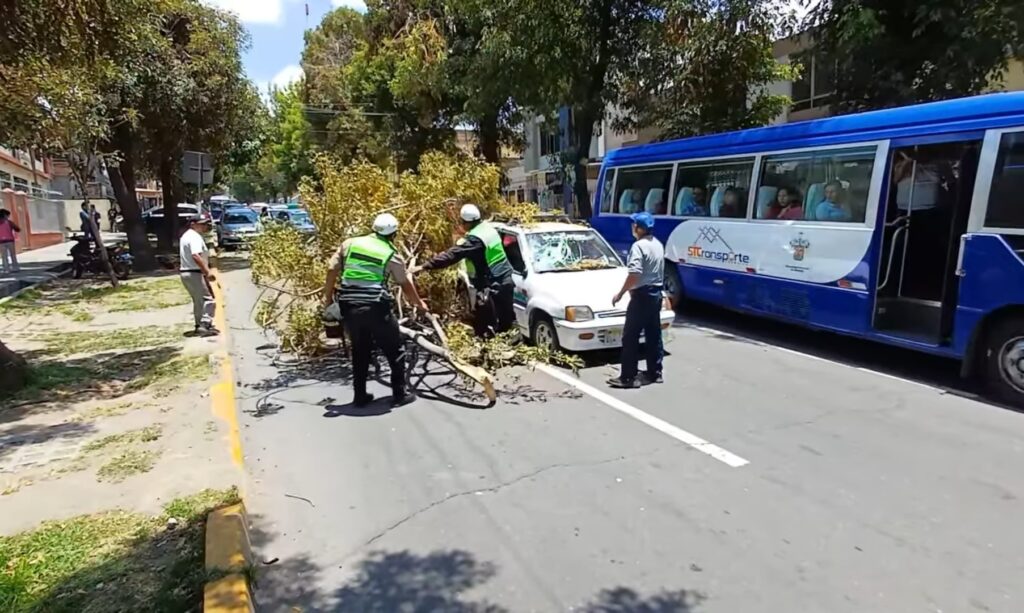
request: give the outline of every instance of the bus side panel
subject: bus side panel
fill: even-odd
[[[872,301],[869,293],[813,284],[683,264],[679,269],[687,297],[761,315],[782,319],[803,325],[857,335],[870,333]]]
[[[613,248],[624,259],[635,239],[632,235],[632,224],[628,216],[614,215],[600,215],[592,218],[591,225]],[[667,244],[670,235],[681,220],[662,219],[658,218],[655,223],[654,234],[663,244]]]
[[[960,280],[959,300],[954,325],[953,346],[959,355],[965,353],[975,329],[985,315],[1002,307],[1013,305],[1024,305],[1024,262],[1000,235],[976,234],[970,235],[965,239],[962,267],[966,274]]]

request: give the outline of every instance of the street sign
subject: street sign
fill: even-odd
[[[193,184],[201,186],[206,185],[211,185],[214,177],[214,171],[210,154],[204,152],[190,151],[185,151],[182,161],[182,182],[188,184]]]

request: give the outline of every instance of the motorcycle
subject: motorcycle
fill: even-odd
[[[98,251],[94,249],[92,239],[84,235],[76,235],[71,237],[76,243],[71,249],[69,254],[72,259],[73,278],[79,279],[87,272],[104,275],[106,271]],[[119,244],[106,247],[107,256],[116,277],[120,280],[126,280],[131,273],[132,257],[125,245]]]

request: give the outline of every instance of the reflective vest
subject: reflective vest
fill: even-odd
[[[390,297],[386,287],[387,267],[395,253],[393,245],[373,234],[353,239],[344,257],[344,267],[341,276],[340,301],[349,303],[362,302],[377,302]]]
[[[468,235],[478,238],[483,242],[485,249],[485,258],[492,281],[499,280],[512,274],[513,270],[505,252],[501,236],[491,225],[482,222],[469,231]],[[472,262],[466,259],[466,266],[467,272],[471,278],[477,278],[478,274]]]

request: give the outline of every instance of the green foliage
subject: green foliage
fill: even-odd
[[[766,87],[776,81],[794,80],[798,75],[796,67],[780,63],[774,58],[772,46],[780,24],[775,16],[785,13],[788,3],[774,0],[670,0],[665,3],[664,19],[654,27],[647,28],[641,51],[634,54],[626,70],[619,108],[624,112],[616,123],[616,129],[635,130],[650,126],[658,128],[663,139],[676,138],[741,129],[765,125],[784,110],[790,101],[787,96],[771,94]]]
[[[811,15],[811,23],[816,24],[816,43],[822,62],[836,62],[836,108],[844,113],[967,96],[983,92],[1004,76],[1010,57],[1024,57],[1024,4],[1017,0],[831,0],[820,3]]]
[[[253,242],[251,274],[258,283],[277,288],[287,293],[272,296],[257,307],[256,321],[278,331],[284,349],[303,354],[316,354],[320,349],[319,338],[322,328],[317,305],[326,274],[328,260],[345,239],[369,233],[373,218],[382,211],[390,211],[399,218],[400,228],[395,240],[396,252],[411,265],[448,248],[454,242],[458,210],[462,203],[475,202],[487,214],[525,218],[537,210],[527,205],[510,206],[498,196],[500,169],[467,157],[431,152],[420,159],[418,172],[408,171],[396,177],[378,166],[363,161],[342,166],[323,154],[314,161],[320,183],[306,182],[301,187],[303,199],[318,229],[317,239],[309,240],[289,226],[272,226]],[[421,276],[417,281],[421,292],[434,312],[447,319],[458,317],[464,309],[456,287],[456,271],[451,271]]]
[[[513,330],[483,341],[476,337],[471,327],[463,323],[454,323],[446,327],[450,349],[461,361],[478,366],[490,372],[496,372],[502,369],[517,366],[531,366],[538,363],[549,363],[564,366],[576,371],[584,365],[582,359],[577,356],[524,344],[519,330]]]
[[[149,472],[156,464],[159,454],[153,450],[127,450],[111,459],[98,469],[97,476],[98,481],[118,483],[133,475]]]

